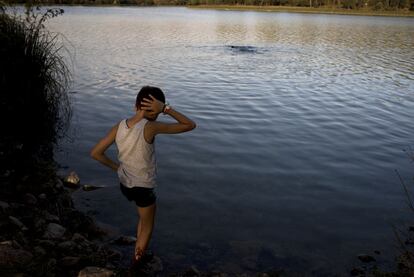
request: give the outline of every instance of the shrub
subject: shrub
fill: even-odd
[[[0,4],[0,117],[0,122],[4,131],[0,143],[0,162],[6,166],[2,168],[2,176],[14,171],[18,172],[29,167],[39,161],[53,161],[53,151],[59,139],[63,137],[69,125],[71,116],[71,108],[67,91],[70,81],[70,73],[61,52],[63,47],[58,39],[59,35],[49,32],[44,25],[47,20],[63,13],[62,9],[48,9],[43,13],[39,7],[35,8],[30,6],[26,7],[26,12],[10,12],[6,6]]]

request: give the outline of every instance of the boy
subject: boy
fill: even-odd
[[[140,261],[149,243],[152,233],[156,208],[156,196],[154,190],[156,186],[156,162],[154,148],[154,139],[159,134],[172,134],[190,131],[196,127],[195,123],[184,115],[175,110],[165,102],[165,96],[161,89],[155,87],[145,86],[139,92],[137,96],[135,105],[136,113],[132,117],[125,119],[114,125],[107,135],[98,142],[93,148],[90,153],[91,157],[114,170],[117,171],[120,182],[120,188],[125,197],[130,201],[135,201],[139,217],[137,228],[137,239],[135,247],[135,254],[133,260],[133,265]],[[114,142],[117,144],[119,164],[106,157],[105,152]],[[163,123],[155,120],[161,112],[174,118],[177,122],[175,123]]]

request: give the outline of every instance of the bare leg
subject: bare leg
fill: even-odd
[[[156,205],[155,203],[147,207],[137,207],[138,213],[140,217],[137,228],[137,240],[135,250],[135,260],[139,260],[146,249],[147,248],[152,234],[156,209]]]
[[[138,238],[141,232],[141,221],[139,217],[137,225],[137,237],[136,235],[137,239],[138,241]]]

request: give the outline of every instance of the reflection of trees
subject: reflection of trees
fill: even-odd
[[[269,6],[282,6],[305,7],[320,7],[352,9],[358,9],[367,8],[375,10],[392,10],[407,9],[414,10],[414,1],[406,0],[45,0],[39,2],[47,4],[96,4],[100,5],[105,4],[112,5],[112,4],[149,6],[154,5],[234,5],[246,5]],[[12,0],[11,3],[22,3],[25,1],[19,0]]]

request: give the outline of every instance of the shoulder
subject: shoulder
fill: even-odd
[[[109,135],[111,135],[115,136],[117,132],[120,125],[120,122],[121,124],[123,120],[122,120],[118,122],[112,126],[109,132]]]
[[[111,130],[117,130],[123,121],[125,121],[125,119],[118,121],[117,123],[112,126]]]

